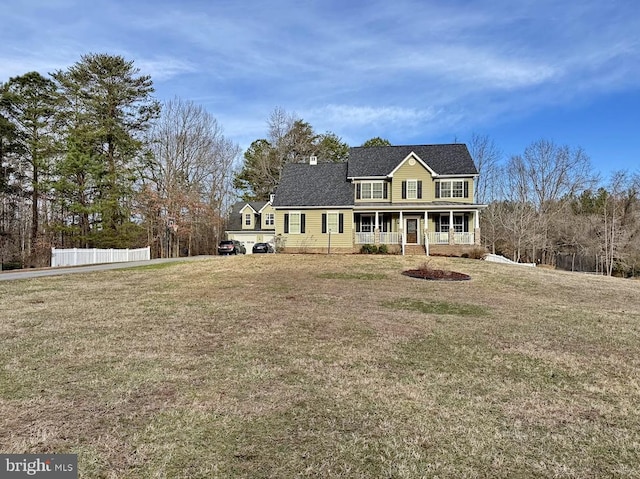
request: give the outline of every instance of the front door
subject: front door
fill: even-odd
[[[406,242],[409,244],[417,244],[418,242],[417,234],[418,226],[418,219],[409,219],[409,217],[406,221],[407,231],[407,238]]]

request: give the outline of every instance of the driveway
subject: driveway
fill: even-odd
[[[49,276],[53,276],[76,273],[84,273],[136,267],[137,266],[145,266],[159,263],[192,261],[215,257],[217,256],[206,256],[201,256],[173,258],[156,259],[144,261],[126,262],[90,265],[70,267],[48,268],[24,270],[13,270],[0,272],[0,281],[28,279]]]

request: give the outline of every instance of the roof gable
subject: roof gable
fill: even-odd
[[[258,212],[250,205],[252,204],[246,203],[240,210],[239,212],[242,214],[245,210],[247,208],[249,208],[254,214]]]
[[[437,175],[421,158],[412,151],[409,155],[396,166],[388,175],[389,177],[393,177],[394,173],[396,172],[408,161],[410,165],[412,159],[420,164],[433,176]]]
[[[258,213],[261,214],[262,214],[264,210],[270,207],[272,207],[272,205],[271,201],[269,201],[265,203],[264,204],[259,210]]]

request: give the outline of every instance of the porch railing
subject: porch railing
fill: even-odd
[[[374,244],[375,242],[375,236],[374,232],[356,232],[355,235],[355,243],[358,244]]]
[[[380,232],[380,243],[383,244],[399,244],[400,242],[400,234],[397,232]]]
[[[379,244],[400,244],[400,234],[397,232],[379,232]],[[375,244],[375,233],[371,232],[355,232],[355,244]]]
[[[430,244],[449,244],[449,232],[428,232],[428,239]],[[470,233],[454,233],[454,244],[470,245],[474,244],[474,233],[468,232]]]
[[[447,232],[428,232],[428,240],[430,244],[448,244],[449,242],[449,233]]]
[[[471,245],[474,244],[474,233],[466,232],[468,233],[454,233],[454,238],[455,244]]]
[[[379,232],[379,244],[399,244],[401,240],[400,232]],[[435,232],[431,231],[427,233],[429,244],[449,244],[449,232]],[[375,234],[372,232],[355,232],[355,244],[375,244]],[[467,233],[453,233],[454,237],[454,243],[462,245],[470,245],[474,244],[474,233],[471,232]]]

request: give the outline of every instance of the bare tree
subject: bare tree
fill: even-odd
[[[498,179],[501,172],[500,163],[502,156],[501,152],[493,140],[486,135],[480,135],[473,132],[469,147],[470,153],[474,161],[479,174],[475,189],[475,203],[486,204],[496,199],[498,195]]]
[[[495,201],[500,196],[498,187],[502,169],[500,163],[502,154],[494,141],[487,136],[474,133],[469,144],[470,153],[476,165],[479,175],[475,187],[475,203],[488,204]],[[500,238],[500,206],[495,203],[490,205],[482,211],[480,220],[483,242],[494,254],[496,251],[496,245]]]
[[[602,231],[605,271],[611,277],[615,268],[626,269],[628,259],[633,257],[632,250],[637,249],[637,244],[640,234],[640,226],[638,222],[638,176],[632,177],[625,171],[617,171],[612,174],[608,187],[608,192],[604,197],[604,202],[601,213],[602,217]]]
[[[160,256],[179,256],[182,248],[188,255],[203,252],[210,252],[220,233],[222,219],[231,199],[233,170],[234,164],[240,153],[239,147],[223,136],[222,129],[216,120],[199,105],[176,99],[165,103],[161,117],[151,133],[150,142],[153,158],[146,175],[146,183],[141,187],[143,205],[146,205],[147,223],[151,235],[155,240],[157,251]],[[213,235],[213,241],[208,238]]]
[[[547,140],[538,140],[526,148],[523,155],[517,155],[510,158],[503,173],[502,194],[505,198],[528,205],[527,210],[532,209],[536,215],[527,218],[526,225],[529,251],[532,261],[539,261],[545,263],[552,261],[553,255],[553,244],[550,228],[557,216],[563,213],[562,202],[595,184],[597,178],[593,173],[589,158],[581,148],[571,150],[568,146],[559,146]]]

